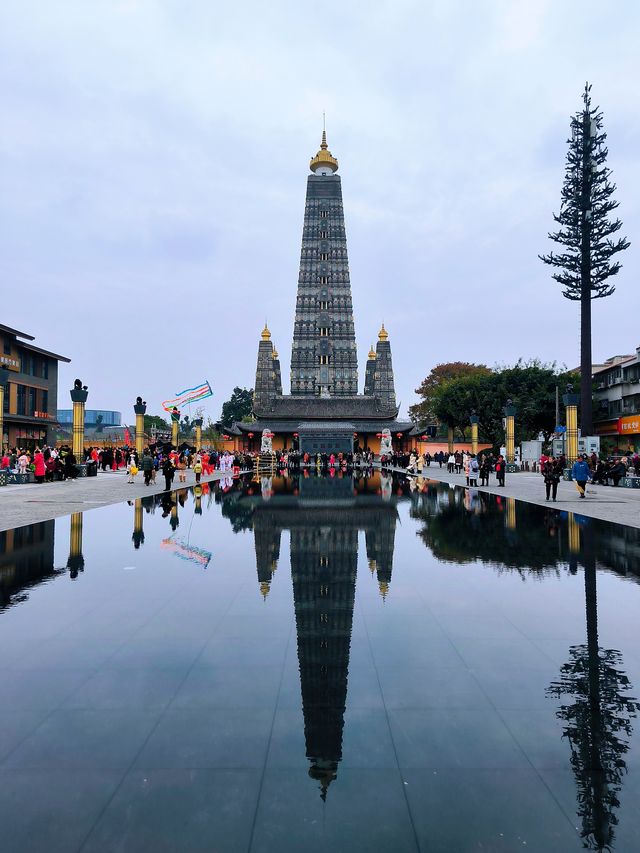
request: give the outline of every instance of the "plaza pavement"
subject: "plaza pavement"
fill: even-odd
[[[13,485],[0,488],[0,531],[151,494],[164,491],[164,479],[158,474],[156,484],[145,487],[141,471],[137,476],[135,484],[128,484],[126,471],[99,473],[97,477],[42,484]],[[573,482],[560,481],[557,501],[553,506],[559,510],[574,511],[586,516],[640,528],[640,490],[597,486],[588,486],[586,499],[580,499]],[[499,488],[492,473],[489,487],[479,487],[479,490],[514,498],[547,507],[542,476],[536,473],[520,472],[515,474],[507,474],[505,488]],[[446,468],[431,464],[426,470],[425,478],[465,486],[465,475],[448,474]],[[211,482],[219,479],[224,475],[218,471],[211,475],[202,475],[202,482]],[[188,469],[186,486],[195,484],[195,475]],[[172,489],[181,488],[175,476]],[[406,473],[405,469],[393,468],[397,472]]]
[[[76,512],[83,512],[97,507],[158,493],[164,491],[164,477],[158,472],[155,485],[144,486],[143,472],[139,472],[133,484],[127,483],[127,472],[123,469],[115,472],[99,472],[96,477],[79,478],[74,481],[62,481],[40,484],[11,485],[0,488],[0,531],[55,518]],[[173,490],[195,485],[195,475],[190,469],[186,472],[187,484],[178,483],[177,472],[172,485]],[[212,482],[220,479],[228,473],[217,471],[210,475],[202,475],[201,482]]]
[[[556,503],[546,501],[544,483],[541,473],[519,472],[506,475],[505,488],[498,487],[495,475],[491,475],[489,487],[478,487],[479,491],[510,497],[547,507],[552,506],[560,510],[577,512],[585,516],[640,528],[640,489],[605,487],[588,485],[586,499],[580,499],[574,482],[561,480],[559,484]],[[462,486],[466,485],[466,476],[447,473],[446,464],[441,468],[433,463],[425,469],[425,478]],[[390,470],[406,473],[406,469],[392,468]]]

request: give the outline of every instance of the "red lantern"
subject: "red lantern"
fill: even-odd
[[[421,436],[421,440],[424,441],[428,440],[426,435],[422,435],[424,436]]]
[[[254,437],[254,433],[253,432],[249,432],[248,435],[249,438],[253,438]]]
[[[402,438],[402,434],[403,433],[399,432],[396,434],[398,438]]]
[[[293,435],[294,438],[298,438],[299,435],[298,432],[294,432]]]
[[[230,436],[225,434],[223,434],[223,439],[225,440],[229,440],[230,438]]]
[[[382,438],[382,433],[378,433],[376,434],[377,438]]]
[[[356,438],[358,435],[358,433],[356,432],[353,433],[354,438]]]

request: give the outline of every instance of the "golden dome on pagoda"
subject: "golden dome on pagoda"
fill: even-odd
[[[271,338],[271,334],[265,321],[265,326],[261,334],[261,336],[262,340],[269,341]]]
[[[387,341],[389,336],[384,326],[383,322],[378,337],[380,341]]]
[[[272,359],[275,360],[279,358],[279,355],[277,349],[274,348],[273,351],[272,355]]]
[[[373,347],[373,345],[372,344],[369,352],[368,355],[368,360],[375,360],[376,358],[376,353]]]
[[[322,167],[327,167],[333,172],[337,171],[338,167],[338,162],[328,149],[326,137],[326,131],[323,130],[320,149],[315,156],[310,162],[310,168],[314,173]]]

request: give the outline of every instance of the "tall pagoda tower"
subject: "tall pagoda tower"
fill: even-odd
[[[291,362],[291,396],[356,396],[358,387],[357,358],[341,181],[337,174],[338,162],[328,149],[325,130],[323,131],[320,149],[310,163],[312,174],[308,175]]]

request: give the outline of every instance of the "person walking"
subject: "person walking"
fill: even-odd
[[[498,459],[495,464],[495,471],[499,487],[505,487],[506,464],[503,456],[499,455]]]
[[[154,470],[154,462],[153,458],[149,452],[145,451],[143,454],[141,461],[141,466],[143,473],[145,486],[149,486]]]
[[[559,465],[558,461],[552,457],[548,457],[542,465],[542,475],[544,479],[547,502],[551,498],[556,502],[558,485],[562,474],[562,470]]]
[[[454,473],[455,463],[456,461],[455,456],[452,452],[448,457],[447,464],[447,469],[448,473]]]
[[[581,499],[585,499],[586,485],[590,475],[590,468],[584,456],[580,455],[574,463],[572,467],[571,472]]]
[[[194,458],[192,467],[195,475],[196,484],[199,484],[201,481],[201,477],[203,469],[203,464],[201,459],[199,455],[196,455]]]
[[[470,486],[477,488],[478,484],[478,477],[480,469],[476,455],[472,454],[468,461],[468,482]]]
[[[175,469],[172,460],[167,456],[162,463],[162,472],[165,479],[165,490],[170,491],[174,477]]]

